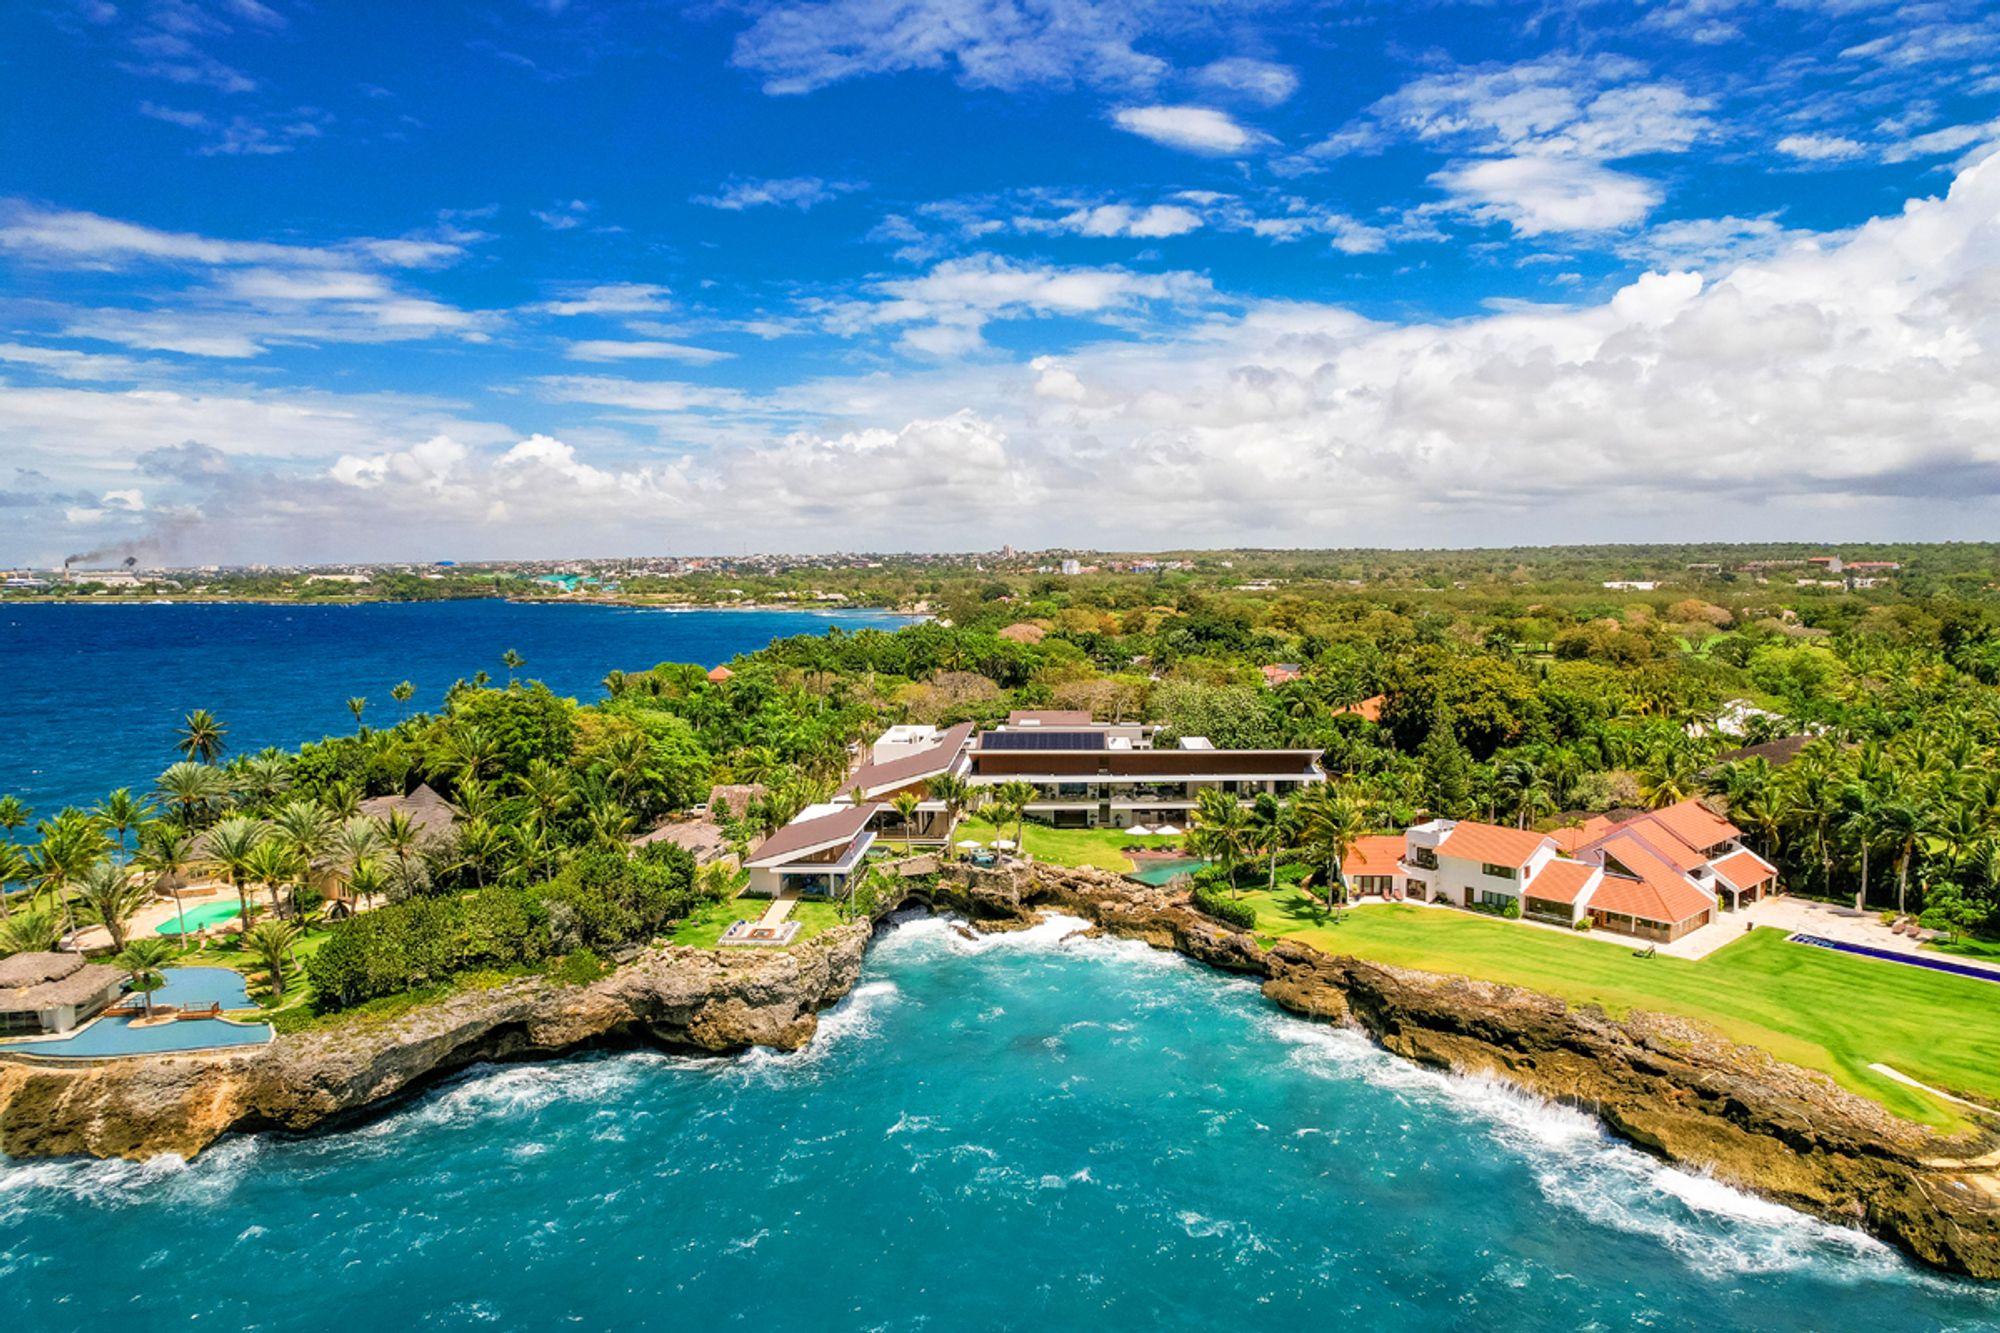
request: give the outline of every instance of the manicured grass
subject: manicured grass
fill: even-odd
[[[674,932],[671,943],[681,946],[708,949],[719,948],[720,937],[734,921],[741,919],[754,920],[768,908],[770,900],[761,898],[738,898],[710,904],[680,922]],[[801,928],[792,943],[801,943],[841,923],[839,908],[831,902],[802,898],[793,906],[789,919],[800,922]],[[741,946],[748,948],[765,948],[770,946]]]
[[[1121,849],[1129,844],[1169,848],[1182,844],[1183,837],[1137,837],[1123,829],[1058,829],[1029,821],[1022,827],[1022,850],[1039,862],[1070,867],[1090,867],[1122,873],[1135,867]],[[954,841],[971,840],[990,845],[995,839],[1015,837],[1012,823],[1002,828],[983,818],[965,818],[954,833]]]
[[[1961,1123],[1954,1108],[1869,1070],[1878,1061],[1933,1087],[2000,1104],[2000,985],[1791,944],[1782,931],[1759,928],[1701,960],[1637,956],[1643,945],[1602,933],[1571,936],[1465,913],[1404,905],[1373,905],[1347,910],[1340,925],[1327,920],[1303,892],[1244,893],[1256,910],[1260,934],[1294,937],[1324,950],[1412,968],[1520,985],[1577,1003],[1597,1004],[1618,1017],[1636,1008],[1684,1015],[1793,1064],[1816,1070],[1914,1120],[1947,1127]]]
[[[2000,940],[1974,938],[1967,935],[1954,943],[1938,942],[1923,946],[1927,950],[1985,961],[2000,961]]]

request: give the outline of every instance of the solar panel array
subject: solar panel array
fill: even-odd
[[[1035,728],[1015,731],[990,731],[981,735],[980,749],[991,751],[1100,751],[1106,748],[1106,737],[1102,731],[1064,730]]]

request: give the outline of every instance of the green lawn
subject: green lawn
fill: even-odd
[[[2000,940],[1964,936],[1954,943],[1940,942],[1922,946],[1927,950],[1985,961],[2000,961]]]
[[[1479,916],[1404,905],[1372,905],[1348,911],[1339,925],[1323,919],[1304,893],[1281,888],[1277,894],[1246,893],[1263,935],[1294,937],[1325,950],[1412,968],[1520,985],[1577,1003],[1596,1003],[1617,1016],[1635,1008],[1685,1015],[1792,1063],[1812,1068],[1914,1120],[1944,1126],[1960,1123],[1952,1107],[1869,1070],[1878,1061],[1930,1085],[1994,1104],[2000,1097],[2000,985],[1790,944],[1778,930],[1760,929],[1700,960],[1637,956],[1640,946],[1603,934],[1570,936]]]
[[[706,949],[718,948],[722,933],[737,919],[756,919],[767,909],[769,901],[761,898],[738,898],[710,904],[680,922],[671,938],[674,945]],[[802,924],[792,943],[802,943],[842,922],[838,907],[829,901],[802,899],[792,907],[790,918]],[[742,946],[760,948],[769,946]]]
[[[1037,861],[1068,867],[1092,867],[1121,873],[1133,870],[1133,861],[1121,851],[1124,846],[1134,844],[1171,848],[1183,842],[1181,837],[1137,837],[1123,829],[1058,829],[1029,821],[1022,830],[1023,850]],[[954,835],[954,841],[971,840],[989,844],[997,838],[1013,838],[1015,829],[1010,822],[1003,830],[987,820],[973,816],[962,821]]]

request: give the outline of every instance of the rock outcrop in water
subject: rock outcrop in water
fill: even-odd
[[[1043,908],[1077,914],[1105,932],[1178,951],[1213,967],[1261,977],[1272,1001],[1310,1018],[1357,1024],[1389,1051],[1430,1066],[1503,1078],[1527,1091],[1595,1113],[1617,1134],[1665,1158],[1798,1209],[1874,1232],[1928,1264],[1959,1273],[2000,1279],[2000,1123],[1952,1140],[1921,1129],[1831,1082],[1671,1016],[1636,1013],[1623,1020],[1517,988],[1394,968],[1283,941],[1269,950],[1198,913],[1172,894],[1097,872],[1040,867],[1032,871],[953,868],[936,889],[911,892],[994,925],[1016,925]],[[398,1018],[290,1035],[265,1048],[59,1066],[0,1058],[0,1151],[16,1157],[86,1155],[140,1158],[168,1151],[191,1156],[230,1130],[310,1130],[377,1107],[473,1062],[551,1056],[608,1041],[650,1041],[681,1049],[723,1052],[759,1045],[796,1049],[813,1037],[818,1011],[849,992],[859,974],[871,928],[854,922],[784,952],[654,950],[588,987],[531,978],[457,996]]]
[[[1303,1016],[1361,1026],[1387,1050],[1420,1063],[1466,1074],[1496,1076],[1540,1096],[1594,1113],[1616,1134],[1668,1160],[1792,1207],[1879,1235],[1927,1264],[1962,1274],[2000,1279],[2000,1120],[1951,1139],[1905,1121],[1820,1074],[1794,1067],[1681,1018],[1646,1012],[1615,1020],[1598,1010],[1518,988],[1391,967],[1283,941],[1270,950],[1192,910],[1183,899],[1099,872],[1040,867],[1034,873],[957,871],[939,898],[972,914],[1002,918],[1036,908],[1057,909],[1090,920],[1105,932],[1174,950],[1219,968],[1263,977],[1266,997]]]
[[[309,1130],[387,1102],[475,1062],[550,1056],[609,1041],[648,1041],[679,1049],[725,1053],[760,1045],[794,1050],[812,1039],[820,1010],[847,994],[858,978],[871,928],[854,922],[790,950],[713,952],[676,948],[654,950],[592,985],[569,986],[529,977],[491,989],[464,992],[393,1020],[363,1019],[323,1030],[285,1036],[267,1046],[194,1054],[92,1062],[0,1060],[0,1153],[18,1157],[77,1155],[142,1158],[169,1152],[191,1157],[228,1131]]]

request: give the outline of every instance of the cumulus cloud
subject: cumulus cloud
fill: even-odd
[[[784,178],[734,180],[715,194],[694,197],[693,202],[725,211],[737,211],[766,206],[792,207],[802,212],[840,195],[861,190],[866,186],[854,182],[828,181],[815,176]]]
[[[1452,206],[1481,220],[1507,222],[1520,235],[1531,236],[1552,232],[1597,232],[1625,228],[1643,219],[1662,199],[1659,188],[1640,178],[1590,162],[1566,158],[1521,156],[1464,162],[1436,174],[1431,180],[1447,192]]]
[[[1226,156],[1240,155],[1265,142],[1266,137],[1241,125],[1226,113],[1213,108],[1190,105],[1156,105],[1121,108],[1114,113],[1113,122],[1119,128],[1169,147],[1204,154]]]
[[[1121,204],[1105,204],[1075,210],[1056,220],[1052,228],[1091,237],[1125,237],[1153,239],[1184,235],[1202,227],[1202,217],[1188,208],[1176,205],[1156,204],[1144,207]]]

